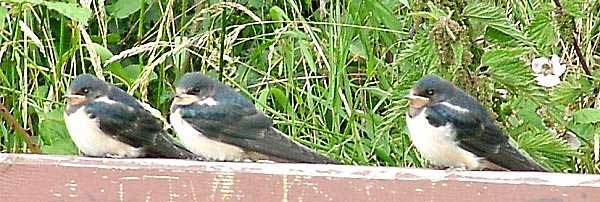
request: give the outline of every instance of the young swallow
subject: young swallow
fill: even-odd
[[[429,75],[418,80],[406,98],[410,100],[406,119],[409,135],[416,149],[427,159],[435,165],[462,169],[475,170],[487,169],[496,170],[537,171],[547,171],[547,170],[523,154],[509,143],[509,137],[502,131],[484,108],[477,100],[449,82],[437,76]]]
[[[233,89],[206,76],[196,72],[185,74],[176,84],[176,95],[171,107],[170,122],[184,146],[193,152],[206,158],[217,161],[239,161],[252,160],[256,161],[265,160],[279,162],[319,163],[339,163],[317,153],[302,145],[291,140],[282,133],[273,127],[272,120],[256,109],[252,103]]]
[[[131,158],[140,157],[175,158],[190,159],[196,159],[200,158],[183,147],[176,144],[169,136],[163,127],[163,122],[145,109],[139,101],[122,90],[88,74],[83,74],[76,77],[71,83],[65,96],[67,104],[65,112],[65,123],[71,137],[75,144],[84,155],[95,157]]]

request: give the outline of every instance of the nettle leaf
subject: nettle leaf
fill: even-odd
[[[539,106],[534,102],[530,100],[523,99],[519,99],[519,103],[516,105],[518,105],[516,109],[517,115],[526,123],[540,130],[544,130],[546,129],[542,119],[536,112],[536,111]]]
[[[505,15],[505,12],[500,8],[493,5],[488,4],[484,3],[474,3],[466,6],[463,11],[463,16],[471,20],[477,21],[497,30],[498,31],[507,35],[523,43],[530,44],[530,43],[525,36],[520,30],[516,29],[516,25],[510,21]],[[503,40],[502,38],[497,40]]]
[[[589,123],[593,123],[600,122],[600,109],[585,108],[575,112],[574,115],[574,121],[577,123],[584,123],[582,124]]]
[[[583,12],[583,8],[582,4],[585,3],[584,1],[580,0],[564,0],[560,1],[562,4],[563,8],[567,14],[571,16],[576,18],[580,18],[585,17],[585,12]]]
[[[484,35],[487,40],[488,38],[490,42],[495,43],[507,43],[516,41],[514,39],[514,38],[492,27],[488,27],[485,29],[485,33]]]
[[[488,70],[492,77],[499,81],[503,84],[509,86],[514,86],[516,85],[520,86],[527,85],[533,82],[533,75],[529,70],[528,65],[520,58],[529,50],[522,48],[511,48],[509,49],[493,49],[485,52],[482,57],[481,62],[483,64],[489,66]]]
[[[72,141],[69,135],[65,125],[63,116],[64,110],[63,108],[58,108],[46,113],[40,113],[40,117],[39,130],[39,134],[46,137],[41,138],[48,141],[43,143],[42,149],[43,153],[48,154],[59,154],[63,155],[74,154],[78,154],[78,150]]]
[[[567,74],[567,75],[560,85],[555,88],[551,93],[551,101],[559,103],[565,105],[572,104],[574,100],[575,100],[587,93],[593,93],[593,87],[590,83],[586,77],[582,77],[578,78],[571,74]]]
[[[515,139],[519,146],[519,148],[524,150],[535,160],[543,166],[559,172],[570,171],[573,157],[579,154],[561,139],[556,136],[551,135],[546,132],[536,131],[524,131],[518,135]]]
[[[505,87],[511,92],[533,100],[539,103],[547,103],[546,96],[538,89],[540,88],[533,85],[534,81],[533,74],[525,60],[524,55],[529,54],[532,50],[525,48],[510,48],[508,49],[493,49],[485,52],[482,57],[481,62],[483,64],[489,66],[487,72],[493,81]]]
[[[540,11],[536,12],[535,17],[530,26],[527,27],[527,33],[530,40],[534,42],[538,51],[544,55],[550,55],[552,51],[551,52],[551,48],[558,42],[557,37],[555,27],[550,16],[549,17],[549,12],[545,9],[541,9]]]
[[[426,68],[430,67],[435,66],[439,63],[439,55],[436,47],[434,44],[433,40],[426,35],[428,30],[424,32],[420,32],[415,35],[413,43],[408,44],[409,48],[400,51],[399,61],[406,61],[408,65],[413,69],[415,65],[421,67]]]

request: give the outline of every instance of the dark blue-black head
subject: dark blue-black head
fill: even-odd
[[[103,81],[92,75],[88,74],[81,74],[76,77],[71,83],[65,96],[66,100],[67,100],[67,104],[72,105],[76,105],[81,104],[100,97],[106,95],[109,90],[109,86]]]
[[[198,72],[193,72],[191,73],[187,73],[180,78],[175,84],[176,92],[175,98],[172,104],[179,105],[187,105],[197,101],[202,100],[213,95],[215,89],[218,85],[217,81],[205,75]]]
[[[453,84],[446,80],[442,78],[435,75],[427,75],[420,79],[413,87],[410,92],[406,97],[410,100],[410,106],[419,108],[428,104],[434,104],[445,101],[451,98],[455,93],[456,89]]]

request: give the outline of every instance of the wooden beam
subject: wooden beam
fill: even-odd
[[[0,196],[2,201],[215,201],[306,201],[310,202],[329,201],[450,201],[505,202],[528,201],[550,202],[571,201],[600,201],[600,175],[590,175],[523,172],[495,172],[453,171],[384,167],[349,166],[339,165],[281,164],[205,162],[165,159],[114,159],[22,154],[0,154]]]

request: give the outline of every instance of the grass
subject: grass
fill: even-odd
[[[234,87],[256,103],[257,107],[273,118],[277,127],[298,141],[347,164],[418,167],[425,165],[408,138],[404,118],[407,103],[402,98],[413,83],[425,74],[434,73],[451,80],[482,101],[520,147],[541,163],[559,172],[600,173],[599,116],[600,57],[598,33],[600,9],[597,0],[571,1],[561,0],[561,7],[557,7],[555,1],[459,1],[448,3],[417,1],[300,1],[288,0],[223,2],[217,1],[168,0],[146,1],[115,0],[83,5],[59,1],[8,0],[0,7],[0,99],[18,121],[42,146],[42,152],[52,154],[76,154],[77,150],[70,141],[62,117],[64,105],[61,97],[73,76],[86,72],[93,73],[122,88],[167,115],[173,91],[172,83],[185,72],[202,71]],[[568,67],[559,86],[545,88],[536,85],[529,63],[535,58],[557,54]],[[23,139],[19,137],[7,123],[0,121],[0,152],[30,153]],[[563,136],[574,133],[582,144],[576,150],[568,146]],[[499,93],[498,89],[506,90],[506,95]]]

